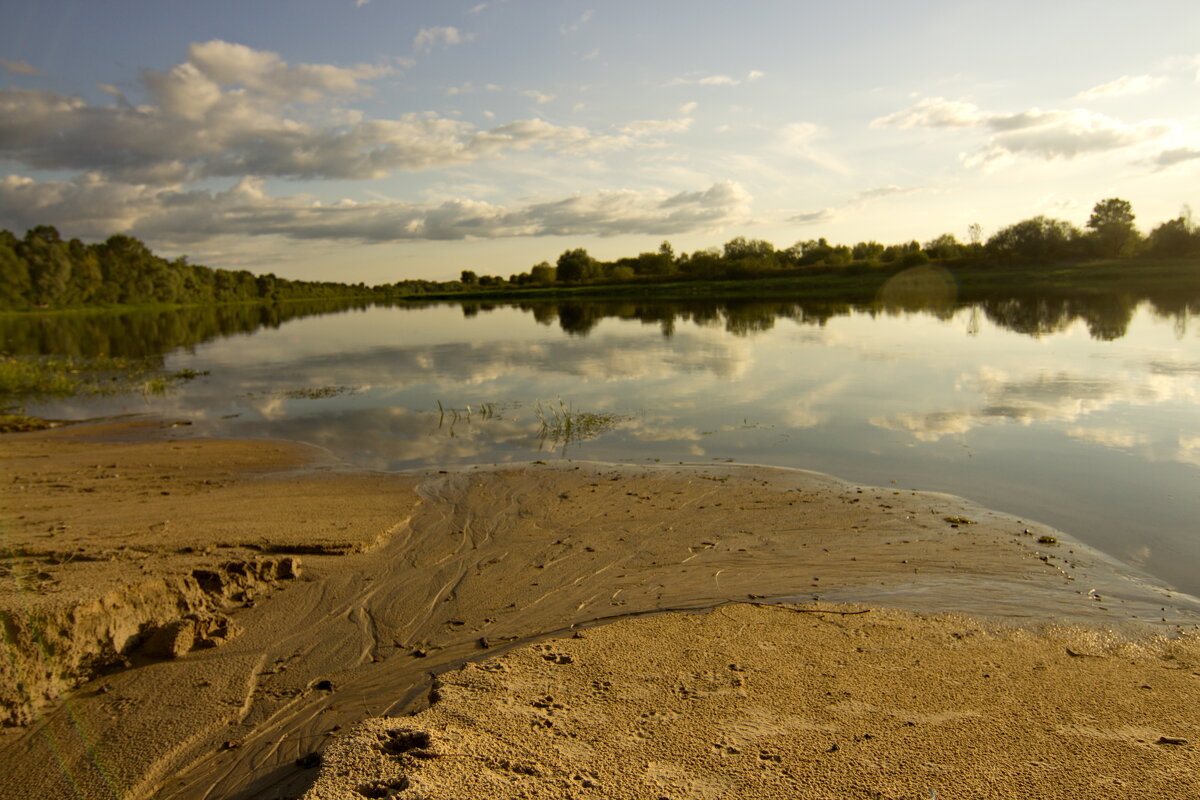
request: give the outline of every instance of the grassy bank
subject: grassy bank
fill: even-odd
[[[629,281],[531,287],[503,287],[412,295],[408,300],[429,299],[496,301],[527,299],[610,299],[651,298],[668,300],[709,297],[751,297],[767,299],[783,294],[798,299],[867,302],[877,297],[890,280],[916,272],[945,271],[963,296],[1004,291],[1068,290],[1081,293],[1123,291],[1151,292],[1173,290],[1200,293],[1200,262],[1195,259],[1155,259],[1145,258],[1044,265],[1009,265],[975,262],[930,264],[906,268],[890,264],[857,264],[833,267],[810,267],[753,274],[738,278],[712,279],[679,276],[642,276]]]

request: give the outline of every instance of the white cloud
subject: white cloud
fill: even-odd
[[[41,74],[39,70],[28,62],[21,60],[11,60],[0,56],[0,67],[7,73],[31,76],[36,76]]]
[[[630,122],[620,129],[622,133],[632,136],[640,136],[670,133],[680,133],[688,131],[693,123],[694,119],[685,117],[671,120],[642,120]]]
[[[485,3],[480,3],[469,9],[468,13],[473,15],[478,14],[487,8],[488,3],[484,2]]]
[[[963,158],[968,166],[994,164],[1021,155],[1048,160],[1065,159],[1141,146],[1161,146],[1180,129],[1177,123],[1155,120],[1127,124],[1102,114],[1082,109],[1042,111],[1036,108],[1021,113],[989,113],[970,103],[926,97],[911,107],[874,120],[871,127],[981,129],[990,134],[987,142],[975,153]]]
[[[667,86],[693,85],[708,86],[740,86],[744,81],[727,74],[714,74],[700,77],[679,77],[668,81]],[[757,70],[752,70],[747,73],[746,81],[753,81],[762,77],[766,74]]]
[[[165,72],[144,71],[141,78],[151,102],[134,105],[115,87],[104,87],[116,97],[112,105],[89,105],[81,97],[9,87],[0,89],[0,158],[36,169],[91,171],[135,184],[178,184],[204,178],[251,175],[316,179],[368,179],[382,177],[396,170],[419,169],[471,162],[510,150],[527,150],[534,146],[592,152],[632,145],[629,135],[599,135],[582,128],[556,126],[540,120],[515,121],[487,131],[431,112],[403,114],[400,118],[367,120],[361,112],[338,105],[344,97],[368,94],[370,80],[393,72],[393,67],[369,65],[346,67],[316,64],[289,65],[274,54],[220,41],[192,45],[187,61]],[[547,102],[551,95],[530,93],[538,102]],[[461,92],[474,88],[468,85],[450,90]]]
[[[698,108],[698,103],[694,102],[685,103],[678,108],[679,113],[685,116],[689,116]]]
[[[536,103],[540,105],[549,103],[556,99],[556,95],[542,92],[537,90],[524,90],[520,94],[534,99]]]
[[[670,194],[660,191],[603,191],[517,206],[503,206],[470,199],[453,199],[436,205],[387,201],[360,202],[345,200],[327,206],[308,196],[275,197],[268,194],[261,179],[244,178],[224,193],[109,182],[92,172],[70,181],[37,182],[14,174],[0,180],[0,224],[19,230],[38,224],[56,224],[83,236],[103,236],[119,230],[149,239],[181,244],[229,234],[248,236],[274,235],[295,239],[349,240],[372,243],[418,240],[636,234],[668,235],[707,230],[743,220],[748,216],[751,197],[738,183],[721,182],[701,191]]]
[[[858,209],[869,202],[892,196],[899,196],[926,191],[928,187],[918,186],[901,186],[892,184],[876,187],[860,191],[854,195],[842,206],[838,208],[828,207],[815,211],[798,214],[788,218],[787,222],[800,225],[813,225],[831,222],[843,215],[845,211]]]
[[[812,123],[803,122],[784,125],[779,134],[781,146],[777,149],[786,154],[800,157],[831,171],[848,174],[848,169],[840,160],[816,146],[815,142],[825,137],[825,131],[819,126]]]
[[[594,9],[587,9],[582,13],[580,17],[576,22],[560,26],[560,33],[566,35],[577,32],[593,18],[594,14]]]
[[[449,26],[436,26],[429,28],[422,28],[414,38],[413,43],[414,49],[419,52],[431,52],[439,44],[446,47],[472,41],[475,37],[474,33],[463,33],[455,27]]]
[[[903,129],[919,127],[973,127],[985,121],[987,117],[978,107],[970,103],[946,100],[942,98],[926,98],[911,107],[874,120],[870,123],[871,127],[897,127]]]
[[[1143,93],[1155,90],[1160,87],[1166,82],[1166,78],[1161,76],[1138,75],[1136,76],[1123,76],[1114,80],[1091,88],[1078,94],[1076,99],[1097,99]]]

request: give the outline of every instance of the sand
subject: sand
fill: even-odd
[[[1065,787],[1082,797],[1187,797],[1191,788],[1169,791],[1196,763],[1197,659],[1192,637],[1200,605],[1046,528],[943,495],[850,485],[816,473],[731,465],[631,467],[563,461],[398,475],[347,471],[318,449],[295,443],[190,439],[185,427],[158,422],[0,436],[1,525],[7,550],[0,599],[7,657],[1,664],[0,798],[526,797],[927,797],[1060,796]],[[415,730],[413,742],[378,747],[381,733]],[[427,709],[432,672],[440,675],[439,699]],[[793,610],[730,603],[788,604]]]
[[[961,615],[927,616],[893,610],[846,606],[785,608],[732,605],[704,614],[659,616],[615,623],[572,638],[550,640],[442,675],[436,704],[418,716],[371,719],[329,745],[319,779],[305,800],[357,800],[362,797],[441,798],[878,798],[1189,798],[1200,792],[1200,637],[1128,641],[1083,630],[1055,629],[1038,633],[1000,628]]]

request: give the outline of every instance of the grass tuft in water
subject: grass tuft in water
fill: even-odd
[[[567,445],[596,438],[602,434],[611,430],[626,417],[616,414],[575,411],[559,397],[557,404],[544,404],[539,400],[535,405],[535,415],[540,424],[539,443],[561,444],[565,449]]]

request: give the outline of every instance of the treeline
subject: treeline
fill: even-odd
[[[37,226],[20,237],[0,229],[0,310],[165,304],[194,304],[351,299],[383,300],[408,297],[606,283],[613,284],[684,280],[719,280],[764,277],[814,267],[867,266],[913,266],[928,263],[990,266],[1047,264],[1131,257],[1183,257],[1200,255],[1200,232],[1187,210],[1143,235],[1137,228],[1130,203],[1116,197],[1097,202],[1084,230],[1066,221],[1039,216],[1004,227],[985,240],[980,225],[971,225],[965,242],[948,232],[929,241],[885,245],[876,241],[861,241],[852,245],[832,244],[824,238],[799,241],[783,250],[764,240],[738,236],[720,246],[677,255],[667,241],[656,250],[603,263],[581,247],[562,252],[554,265],[546,261],[506,278],[463,269],[459,281],[406,280],[372,286],[331,282],[299,281],[190,264],[185,256],[168,260],[154,254],[137,238],[119,234],[95,245],[63,239],[53,226]]]
[[[876,241],[861,241],[852,245],[832,244],[824,238],[800,241],[782,250],[765,240],[736,237],[719,248],[714,247],[676,255],[669,243],[664,241],[657,250],[608,262],[598,261],[581,248],[564,251],[553,265],[545,261],[507,279],[463,271],[460,281],[464,288],[521,286],[528,287],[651,280],[667,277],[706,279],[731,279],[768,276],[781,271],[815,267],[898,265],[913,266],[932,262],[987,265],[1046,264],[1132,257],[1179,257],[1200,255],[1200,232],[1186,207],[1179,217],[1162,223],[1145,235],[1138,230],[1130,203],[1117,197],[1097,202],[1084,230],[1066,221],[1039,216],[1004,227],[985,240],[980,225],[971,225],[963,242],[950,232],[923,243],[916,241],[886,245]]]
[[[152,253],[139,239],[115,234],[102,243],[86,244],[77,239],[64,240],[53,226],[37,226],[20,238],[6,230],[0,230],[0,310],[155,304],[201,304],[230,302],[360,298],[389,295],[392,288],[330,282],[293,281],[270,274],[255,275],[248,271],[229,271],[189,263],[185,257],[168,260]]]

